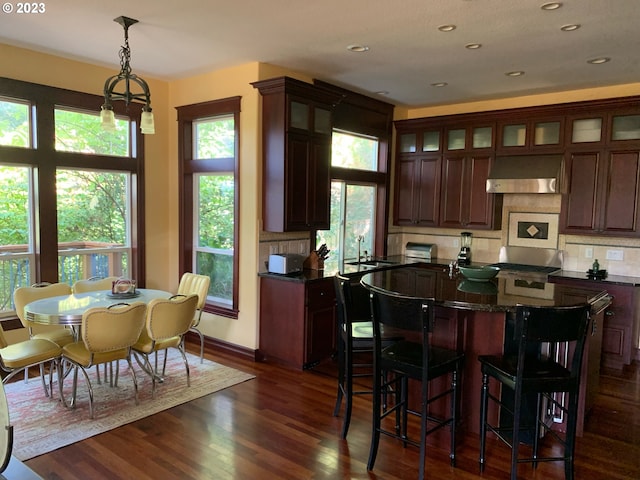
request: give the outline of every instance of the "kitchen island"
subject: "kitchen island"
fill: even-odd
[[[512,277],[495,279],[485,282],[473,282],[446,268],[424,265],[420,267],[409,267],[372,272],[362,276],[361,283],[369,289],[419,298],[435,299],[435,325],[432,335],[432,344],[464,351],[466,356],[462,383],[460,409],[461,427],[476,434],[479,430],[479,403],[482,377],[477,359],[479,355],[499,355],[513,348],[513,313],[517,304],[544,306],[567,306],[587,302],[592,305],[590,336],[585,352],[580,400],[581,418],[578,425],[578,435],[582,433],[584,417],[588,412],[598,387],[602,338],[602,313],[611,301],[605,290],[597,291],[547,282],[525,280]],[[494,422],[498,413],[495,409],[488,413]],[[555,421],[559,430],[564,429],[561,420],[550,418]],[[492,393],[499,396],[497,383]]]

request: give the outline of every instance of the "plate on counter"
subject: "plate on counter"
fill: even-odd
[[[128,299],[135,298],[141,295],[141,292],[137,291],[136,292],[114,293],[107,293],[107,297],[114,299]]]

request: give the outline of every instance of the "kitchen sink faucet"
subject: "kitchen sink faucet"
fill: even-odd
[[[360,264],[361,260],[361,245],[364,240],[364,235],[358,235],[357,238],[357,247],[358,245],[357,251],[358,249],[357,255],[357,259],[358,265]],[[366,256],[366,251],[365,254]]]

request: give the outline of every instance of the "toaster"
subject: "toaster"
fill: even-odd
[[[301,255],[295,254],[281,253],[283,254],[270,254],[268,262],[268,271],[271,273],[282,274],[287,275],[285,274],[300,273],[303,269],[303,264],[305,257]]]

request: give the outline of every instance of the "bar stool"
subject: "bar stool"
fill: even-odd
[[[429,334],[432,330],[433,318],[433,301],[372,291],[370,295],[373,324],[374,352],[374,387],[372,436],[367,469],[373,470],[381,433],[418,447],[420,452],[419,479],[423,480],[425,472],[426,436],[448,425],[450,431],[450,464],[455,467],[456,432],[458,385],[465,355],[456,351],[432,346],[429,342]],[[409,378],[421,381],[421,406],[419,412],[408,407],[408,383]],[[386,347],[381,344],[381,326],[405,330],[405,338]],[[407,430],[408,414],[420,416],[420,440],[408,439]],[[443,391],[430,393],[429,384],[431,380],[450,375],[450,386]],[[450,403],[447,419],[434,415],[433,402],[446,400]],[[382,427],[382,419],[395,413],[395,431]],[[395,397],[387,406],[381,400],[383,392],[393,392]]]
[[[372,361],[365,363],[354,363],[354,357],[364,355],[372,356],[373,348],[373,329],[370,310],[369,293],[364,287],[358,284],[350,284],[352,280],[337,273],[334,278],[334,283],[336,295],[336,314],[338,322],[337,334],[338,386],[336,402],[333,415],[337,416],[340,410],[343,397],[345,401],[345,410],[341,438],[346,438],[350,423],[353,395],[372,394],[372,389],[353,391],[354,384],[353,379],[359,377],[371,377],[373,373],[373,366]]]
[[[574,452],[578,410],[578,400],[583,353],[587,334],[590,306],[585,304],[571,307],[538,307],[517,305],[515,313],[514,339],[517,344],[516,353],[499,356],[480,356],[482,378],[480,433],[480,470],[484,471],[486,439],[487,430],[492,431],[511,448],[511,480],[517,480],[517,463],[532,463],[534,468],[542,461],[564,461],[566,480],[574,479]],[[563,438],[542,421],[540,416],[543,406],[543,397],[567,416],[566,433]],[[544,432],[550,432],[552,436],[564,446],[564,456],[546,457],[538,456],[539,439]],[[533,433],[533,451],[531,457],[519,458],[519,445],[523,433],[528,431]],[[499,426],[490,425],[487,419],[488,399],[501,406],[502,418]],[[523,419],[524,409],[523,403],[528,396],[536,398],[535,405],[534,422],[531,426]],[[502,386],[502,395],[500,399],[489,393],[489,378],[497,380]],[[554,392],[566,392],[569,396],[564,406]],[[561,363],[555,359],[558,352],[568,360]],[[509,424],[504,419],[505,413],[514,420]],[[504,401],[511,398],[511,392],[513,396],[513,407]]]

